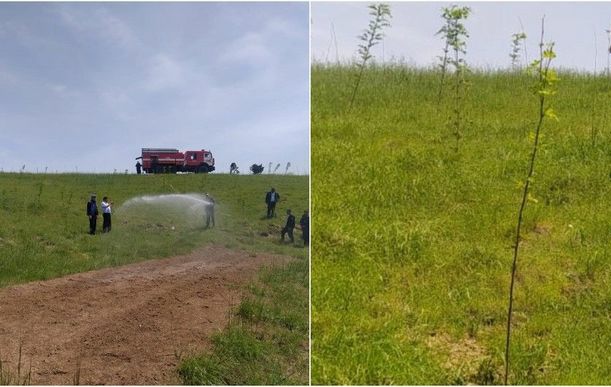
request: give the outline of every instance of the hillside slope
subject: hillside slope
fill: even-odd
[[[154,258],[160,258],[188,252],[199,246],[211,243],[222,244],[231,248],[243,248],[306,257],[308,251],[278,244],[279,231],[285,219],[285,209],[292,208],[298,218],[308,206],[308,176],[261,175],[257,176],[203,175],[122,175],[40,174],[5,174],[0,174],[0,286],[56,277],[68,274]],[[170,208],[153,203],[127,209],[121,206],[129,199],[143,195],[209,192],[216,200],[216,228],[204,231],[203,212],[186,206]],[[113,228],[110,234],[101,234],[102,218],[98,218],[98,236],[88,236],[88,221],[85,211],[90,192],[97,192],[99,205],[103,196],[108,196],[114,201]],[[282,194],[277,210],[278,217],[271,220],[264,219],[266,211],[265,194],[272,185]]]
[[[366,71],[352,111],[346,109],[357,69],[345,67],[316,67],[312,71],[312,185],[314,222],[312,262],[312,383],[369,384],[387,383],[408,384],[501,383],[507,301],[515,225],[521,192],[519,186],[526,176],[531,142],[529,138],[537,117],[537,102],[529,90],[530,81],[525,75],[508,73],[472,73],[463,111],[466,119],[458,147],[448,120],[453,103],[447,90],[438,104],[439,75],[434,72],[401,68],[371,68]],[[560,73],[559,93],[551,100],[561,121],[544,125],[542,151],[537,162],[531,202],[527,206],[515,297],[511,384],[610,384],[611,366],[608,360],[611,338],[611,132],[611,79],[578,74]]]

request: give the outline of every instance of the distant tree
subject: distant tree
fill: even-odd
[[[264,168],[262,164],[252,164],[250,168],[251,172],[254,174],[261,174],[264,170]]]

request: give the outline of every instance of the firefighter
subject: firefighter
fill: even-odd
[[[105,196],[102,201],[101,206],[103,214],[103,233],[110,232],[111,230],[111,207],[113,203],[107,199],[109,198]]]
[[[267,218],[271,218],[276,216],[275,211],[276,203],[280,200],[280,196],[275,190],[272,186],[271,191],[270,191],[266,193],[266,196],[265,201],[267,205]]]
[[[205,213],[206,223],[205,227],[207,230],[210,226],[210,223],[212,223],[212,227],[216,226],[215,225],[214,209],[215,205],[215,200],[207,193],[205,193],[205,201],[206,199],[207,203],[205,206]]]
[[[136,168],[137,174],[141,174],[141,170],[142,164],[138,161],[135,166]]]
[[[309,243],[309,217],[308,210],[305,210],[300,220],[300,224],[302,232],[302,238],[304,243],[304,247],[307,247]]]
[[[89,220],[90,230],[89,234],[94,235],[95,235],[96,229],[96,225],[98,213],[98,210],[96,200],[96,194],[92,194],[90,200],[87,204],[87,213]]]
[[[287,218],[285,227],[282,229],[281,234],[281,241],[284,242],[284,237],[287,233],[290,239],[291,243],[294,243],[294,238],[293,231],[295,227],[295,216],[291,214],[291,210],[289,208],[287,211]]]

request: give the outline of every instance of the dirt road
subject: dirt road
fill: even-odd
[[[180,357],[209,347],[209,336],[226,326],[230,308],[238,303],[243,289],[240,285],[255,277],[260,266],[286,262],[289,258],[262,254],[252,256],[247,253],[215,246],[202,248],[190,254],[167,259],[150,261],[0,289],[0,355],[5,367],[16,370],[19,341],[23,341],[23,368],[28,369],[31,361],[32,384],[72,384],[80,360],[80,384],[177,384],[178,380],[175,371]]]

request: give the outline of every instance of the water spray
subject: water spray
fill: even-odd
[[[117,214],[119,214],[127,220],[131,219],[143,224],[148,227],[169,228],[174,231],[178,225],[185,226],[189,228],[201,226],[205,213],[206,206],[214,205],[204,195],[196,193],[189,193],[187,194],[173,194],[145,195],[132,198],[128,200],[117,209]]]

